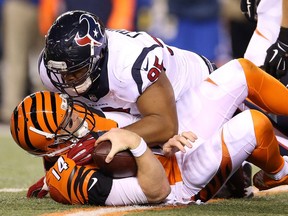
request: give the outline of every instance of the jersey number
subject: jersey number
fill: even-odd
[[[164,67],[163,66],[163,61],[160,65],[159,62],[159,60],[157,56],[155,57],[155,61],[153,65],[155,67],[152,67],[149,71],[147,76],[150,81],[153,82],[158,78],[162,71]]]
[[[59,159],[57,161],[58,168],[59,174],[56,169],[53,168],[52,171],[52,173],[58,181],[62,178],[61,177],[59,173],[62,173],[63,171],[68,169],[69,167],[68,165],[63,158],[64,157],[59,157]]]

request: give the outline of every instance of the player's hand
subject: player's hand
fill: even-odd
[[[187,148],[191,148],[193,147],[191,143],[191,142],[195,142],[196,139],[197,141],[197,137],[193,132],[189,131],[190,132],[184,132],[180,135],[175,135],[166,142],[163,146],[163,152],[166,157],[170,157],[180,150],[181,152],[185,153],[186,151],[184,147],[185,146],[189,147]]]
[[[112,128],[107,132],[102,135],[97,139],[96,144],[97,145],[101,142],[106,140],[110,140],[112,144],[111,149],[105,160],[107,164],[108,163],[112,161],[114,157],[118,152],[123,151],[129,149],[129,150],[137,148],[141,141],[141,137],[135,133],[125,129],[116,128]]]
[[[256,22],[257,20],[258,15],[257,14],[257,8],[260,1],[261,0],[241,0],[240,8],[242,12],[248,20],[252,22]]]
[[[94,148],[95,142],[96,141],[94,137],[90,135],[86,136],[77,142],[77,144],[71,148],[67,154],[67,157],[73,160],[74,160],[75,164],[80,166],[89,164],[94,161],[93,160],[92,157],[92,153]]]
[[[281,28],[277,41],[267,49],[267,54],[264,62],[264,66],[263,67],[265,71],[273,76],[278,79],[285,75],[287,73],[288,69],[288,28]]]
[[[38,198],[42,198],[48,194],[49,190],[49,189],[46,183],[46,178],[44,177],[43,176],[40,180],[31,186],[29,188],[27,194],[27,198],[31,198],[33,197]]]

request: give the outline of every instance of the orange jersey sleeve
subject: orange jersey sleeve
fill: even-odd
[[[95,122],[95,126],[93,130],[95,132],[102,131],[106,131],[111,129],[112,128],[116,128],[118,127],[118,123],[115,121],[111,119],[107,119],[102,111],[94,109],[90,107],[89,110],[93,115],[94,120],[90,119],[90,121],[87,121],[90,131],[93,127],[94,126],[90,123],[93,122]],[[82,107],[78,105],[75,105],[75,107],[77,111],[79,114],[79,116],[83,118],[85,114],[85,109]],[[87,116],[85,117],[89,120],[89,116]]]
[[[104,205],[112,187],[112,179],[103,175],[99,172],[92,166],[77,166],[73,160],[68,158],[64,155],[59,157],[59,158],[52,168],[46,173],[46,180],[49,190],[51,198],[57,202],[65,204],[81,204],[100,205]]]

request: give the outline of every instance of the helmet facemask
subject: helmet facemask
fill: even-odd
[[[98,68],[101,60],[101,56],[97,55],[98,56],[92,56],[85,60],[87,61],[82,62],[82,65],[77,65],[68,69],[65,62],[61,62],[60,66],[58,69],[59,62],[52,60],[48,61],[47,68],[48,75],[51,81],[56,88],[62,92],[64,92],[72,97],[76,97],[85,93],[89,90],[92,85],[100,76],[100,72],[94,72],[101,69]],[[76,79],[69,80],[69,76],[74,76],[78,78]],[[76,73],[80,74],[80,77],[78,74],[78,77]]]
[[[55,132],[54,140],[55,139],[54,143],[48,146],[51,149],[56,149],[48,154],[42,155],[52,157],[57,156],[66,152],[70,149],[81,139],[90,133],[94,128],[96,123],[92,113],[85,104],[79,101],[72,101],[70,98],[68,101],[69,107],[66,112],[65,116],[62,122],[58,128]]]

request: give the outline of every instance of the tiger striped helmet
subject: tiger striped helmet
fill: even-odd
[[[66,151],[73,146],[76,141],[88,133],[83,134],[79,137],[75,135],[75,131],[83,131],[83,126],[87,126],[87,130],[88,132],[87,120],[87,114],[83,116],[81,124],[73,131],[69,131],[67,128],[71,122],[71,117],[74,110],[72,99],[69,99],[67,95],[46,91],[40,91],[30,95],[23,99],[20,103],[14,110],[11,117],[10,126],[10,130],[13,138],[20,147],[31,154],[39,156],[53,156],[58,155]],[[89,118],[89,122],[91,125],[91,118]],[[87,108],[82,110],[87,111]]]

